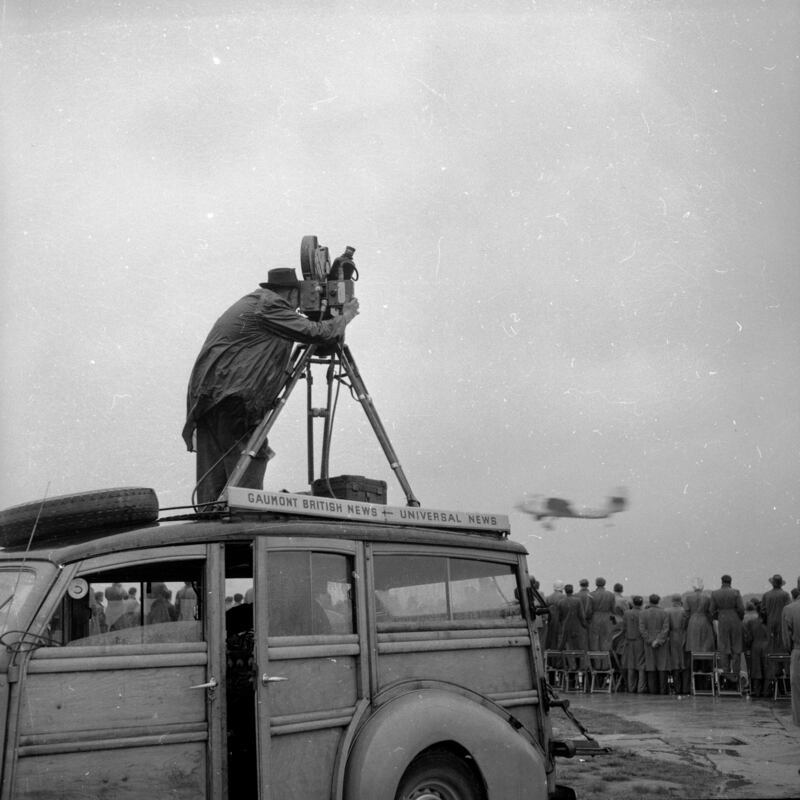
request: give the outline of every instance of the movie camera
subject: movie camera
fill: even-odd
[[[354,283],[359,279],[358,271],[353,260],[355,248],[347,246],[344,252],[331,263],[328,248],[319,245],[317,237],[311,235],[302,237],[300,258],[303,277],[300,287],[300,311],[308,317],[316,319],[327,319],[340,311],[344,304],[354,297]]]

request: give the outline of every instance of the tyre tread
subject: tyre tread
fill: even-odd
[[[46,538],[58,534],[90,530],[103,527],[117,527],[154,522],[158,517],[159,509],[157,497],[153,489],[142,487],[119,487],[58,496],[14,506],[0,511],[0,545],[7,547],[27,543],[35,524],[36,538]]]

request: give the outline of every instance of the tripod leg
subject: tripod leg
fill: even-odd
[[[419,502],[414,495],[383,425],[379,417],[350,351],[348,345],[340,345],[338,349],[340,359],[343,367],[349,378],[356,393],[357,398],[361,404],[384,451],[389,463],[406,495],[408,506],[420,506]]]
[[[332,420],[334,413],[334,398],[333,393],[334,377],[336,372],[337,358],[335,354],[330,356],[328,366],[326,373],[327,393],[324,423],[321,459],[320,478],[329,478],[330,451],[332,436]]]
[[[251,436],[235,467],[218,499],[219,502],[226,502],[228,486],[236,486],[242,478],[255,454],[267,439],[268,434],[300,377],[306,365],[316,349],[316,345],[299,345],[294,350],[287,372],[287,376],[282,386],[275,404],[268,412],[259,424]]]
[[[312,370],[307,362],[306,367],[307,395],[307,458],[308,480],[309,485],[313,484],[314,474],[314,410],[312,406],[313,386],[313,379]]]

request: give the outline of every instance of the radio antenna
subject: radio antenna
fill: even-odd
[[[51,482],[48,481],[35,519],[32,528],[30,536],[27,543],[23,560],[23,565],[30,550],[43,509],[48,496]]]
[[[48,481],[35,519],[32,528],[19,569],[18,568],[14,588],[10,597],[13,603],[13,597],[16,595],[22,573],[22,568],[25,564],[28,555],[31,548],[41,514],[49,492],[50,486],[50,481]]]

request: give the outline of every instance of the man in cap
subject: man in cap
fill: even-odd
[[[341,314],[320,322],[313,322],[298,312],[300,284],[293,268],[277,268],[269,271],[267,281],[232,305],[213,326],[197,358],[190,378],[187,397],[187,418],[182,434],[189,451],[197,453],[197,502],[202,505],[212,503],[219,497],[252,433],[275,402],[284,381],[294,342],[313,344],[332,344],[343,338],[346,325],[358,314],[358,301],[354,298],[344,305]],[[267,461],[271,453],[266,442],[254,456],[239,484],[249,488],[262,488]]]
[[[584,578],[579,581],[580,588],[576,596],[580,600],[582,604],[587,625],[591,620],[594,608],[592,595],[589,589],[589,583],[588,579]],[[587,648],[588,646],[588,631],[587,633]]]
[[[665,610],[660,607],[660,596],[654,593],[649,596],[649,604],[641,613],[639,619],[639,628],[644,644],[644,666],[647,683],[647,691],[651,694],[668,694],[668,671],[669,667],[667,642],[669,634],[669,619]]]
[[[632,603],[623,593],[623,585],[618,582],[613,585],[614,607],[611,635],[611,648],[616,657],[616,664],[620,665],[620,670],[617,691],[635,691],[636,687],[631,688],[627,686],[627,671],[621,667],[626,646],[626,640],[624,628],[624,614],[632,607]]]
[[[559,622],[558,603],[564,596],[564,581],[556,580],[553,584],[553,592],[545,598],[550,613],[547,619],[547,628],[544,649],[550,652],[548,667],[560,669],[562,665],[560,653],[561,647],[560,639],[561,630]],[[551,683],[555,681],[555,675],[550,676]]]
[[[627,691],[631,693],[647,693],[647,682],[645,669],[644,640],[641,633],[640,624],[643,602],[642,595],[633,595],[631,607],[624,612],[623,625],[625,644],[622,654],[622,668],[626,676],[625,680]]]
[[[679,695],[690,693],[691,669],[686,663],[685,652],[686,626],[687,621],[684,611],[680,594],[673,594],[670,599],[671,605],[665,609],[669,623],[668,639],[667,640],[668,682],[671,680],[675,693]]]
[[[615,583],[613,588],[615,600],[615,614],[621,618],[624,614],[624,612],[632,607],[632,602],[623,594],[624,588],[621,583]]]
[[[565,667],[570,670],[582,670],[586,668],[584,657],[587,647],[587,623],[585,618],[583,605],[578,597],[573,594],[573,584],[565,584],[564,589],[564,594],[557,604],[557,610],[559,629],[559,651],[580,651],[581,655],[577,659],[565,657]]]
[[[595,579],[596,589],[590,593],[592,598],[592,615],[589,622],[588,641],[589,650],[610,652],[614,620],[615,602],[614,594],[605,588],[606,580],[602,576]],[[601,668],[602,660],[592,664],[596,668]]]
[[[721,587],[711,593],[710,608],[712,619],[718,619],[718,645],[717,649],[720,657],[720,667],[725,675],[722,680],[730,682],[735,682],[738,686],[741,657],[743,650],[743,620],[745,611],[743,601],[739,590],[732,589],[732,577],[726,574],[721,577]]]

